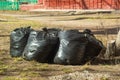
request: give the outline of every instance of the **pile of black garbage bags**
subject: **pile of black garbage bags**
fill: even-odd
[[[49,63],[64,64],[75,65],[84,64],[88,61],[91,60],[97,56],[98,56],[104,46],[103,45],[101,41],[97,40],[93,34],[92,34],[91,30],[87,29],[86,29],[82,32],[77,31],[79,30],[64,30],[53,28],[48,29],[46,28],[41,29],[43,30],[38,31],[34,30],[29,27],[24,27],[26,28],[18,28],[12,31],[10,37],[10,55],[13,57],[22,57],[26,60],[30,61],[33,60],[37,61],[41,63]]]

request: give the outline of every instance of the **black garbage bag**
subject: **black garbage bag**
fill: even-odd
[[[65,31],[60,31],[59,36],[60,41],[60,45],[57,53],[54,59],[54,63],[61,64],[65,64],[76,65],[81,64],[83,63],[83,59],[86,47],[87,41],[87,39],[84,33],[81,33],[77,30],[69,30]]]
[[[87,41],[86,48],[84,56],[84,62],[86,62],[93,59],[100,54],[101,50],[105,48],[103,44],[100,40],[96,39],[92,32],[90,31],[92,30],[87,29],[85,30],[84,31],[84,32],[86,36],[88,43]]]
[[[31,30],[33,30],[29,27],[25,27],[27,28],[18,28],[12,31],[10,35],[10,55],[13,57],[18,57],[22,56],[22,54],[27,43],[28,38]]]
[[[54,59],[54,62],[60,64],[66,64],[77,65],[86,63],[87,61],[92,59],[96,57],[100,52],[102,49],[103,45],[100,41],[95,38],[95,37],[89,29],[87,29],[83,32],[80,32],[76,30],[73,30],[61,31],[59,35],[60,41],[60,45],[57,53]]]
[[[25,49],[23,53],[23,57],[27,60],[35,60],[39,62],[45,62],[52,63],[53,61],[53,59],[57,51],[59,44],[58,32],[61,30],[57,29],[51,28],[53,29],[48,29],[44,28],[43,31],[33,31],[31,32],[29,37],[28,42]]]

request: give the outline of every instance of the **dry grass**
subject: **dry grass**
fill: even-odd
[[[0,34],[3,35],[9,35],[11,31],[15,29],[15,28],[22,27],[31,26],[35,29],[36,29],[40,30],[42,26],[43,27],[46,26],[40,23],[40,22],[28,20],[21,20],[13,17],[5,16],[1,16],[0,14],[0,18],[4,20],[5,21],[0,21]]]
[[[120,71],[119,67],[120,65],[101,65],[103,64],[97,65],[87,65],[87,64],[82,66],[78,65],[74,66],[70,65],[66,66],[62,65],[49,64],[45,63],[38,63],[34,61],[25,61],[24,59],[20,58],[11,58],[9,54],[9,46],[10,40],[9,42],[9,37],[0,37],[0,80],[48,80],[48,77],[51,76],[62,74],[71,73],[71,72],[80,71],[80,72],[86,70],[92,72],[106,72],[110,73],[113,77],[116,77]],[[5,16],[0,16],[0,20],[1,19],[4,21],[0,21],[0,35],[9,35],[12,30],[19,27],[30,26],[31,26],[35,29],[40,29],[46,25],[41,24],[40,22],[27,20],[22,20],[11,17]],[[117,37],[114,35],[96,35],[96,37],[100,40],[101,40],[105,45],[109,39],[114,39]],[[115,75],[112,75],[112,73],[115,73]],[[104,78],[100,80],[106,80]],[[120,80],[120,77],[119,78]]]
[[[116,40],[117,35],[95,35],[97,39],[98,39],[103,42],[103,43],[106,47],[108,41],[111,40]]]

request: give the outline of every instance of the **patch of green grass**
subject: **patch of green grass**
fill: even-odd
[[[25,71],[27,72],[23,71],[25,72],[20,72],[20,76],[23,77],[27,77],[25,76],[30,77],[40,77],[40,76],[39,72],[35,71]]]
[[[37,70],[44,71],[49,71],[50,68],[49,68],[48,64],[43,64],[41,65],[36,67]]]
[[[24,59],[20,57],[18,58],[14,58],[14,62],[16,63],[17,62],[25,60]]]
[[[99,80],[110,80],[108,78],[104,77],[103,77]]]
[[[90,65],[86,64],[82,66],[81,65],[81,70],[86,70],[90,67],[88,66]]]
[[[2,61],[0,61],[0,65],[3,65],[5,63]]]
[[[5,74],[5,70],[3,69],[0,70],[0,75],[4,75]]]
[[[1,75],[5,74],[6,70],[10,67],[7,65],[0,65],[0,73]]]
[[[62,70],[64,73],[68,73],[72,72],[72,69],[70,68],[62,68]]]
[[[11,66],[9,70],[12,71],[17,71],[19,68],[15,66]]]

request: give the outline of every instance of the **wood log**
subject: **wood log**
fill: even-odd
[[[115,42],[117,41],[113,40],[109,40],[111,41],[108,41],[105,54],[104,55],[105,58],[108,59],[113,58],[115,56],[116,52],[116,47]]]
[[[115,44],[116,46],[116,54],[114,55],[119,56],[120,56],[120,31],[119,31],[117,36]]]

